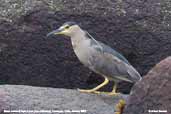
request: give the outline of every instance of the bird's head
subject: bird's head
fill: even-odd
[[[74,22],[67,22],[65,23],[60,27],[56,30],[54,30],[51,32],[47,34],[47,38],[48,37],[52,35],[59,35],[60,34],[61,35],[70,36],[70,37],[79,32],[81,29],[78,24],[77,24]]]

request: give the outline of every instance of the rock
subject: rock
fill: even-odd
[[[44,5],[43,1],[27,0],[20,1],[16,0],[11,1],[9,0],[1,0],[0,3],[0,19],[4,19],[8,21],[12,21],[16,19],[17,18],[18,18],[23,15],[28,11],[34,9],[41,8],[42,6],[45,7],[45,3]]]
[[[19,85],[1,85],[0,88],[0,110],[1,114],[5,110],[33,110],[87,110],[87,114],[114,114],[115,110],[114,111],[114,106],[118,101],[120,99],[126,99],[127,97],[126,95],[122,95],[117,97],[112,97],[108,96],[100,95],[89,94],[81,93],[75,90],[65,89],[46,88],[40,87],[35,87]],[[79,114],[77,113],[71,113],[74,114]],[[18,114],[20,113],[16,113],[14,114]],[[47,113],[42,113],[45,114]]]
[[[156,65],[142,80],[133,87],[131,95],[129,96],[129,100],[127,104],[123,114],[145,114],[149,113],[148,110],[156,110],[154,111],[164,110],[168,112],[165,114],[170,114],[171,112],[171,71],[171,57],[169,57],[167,58]],[[160,113],[158,114],[162,114],[164,113]]]
[[[171,23],[169,10],[170,12],[170,0],[128,0],[125,1],[121,0],[111,1],[113,0],[103,0],[99,1],[95,0],[74,0],[70,1],[66,0],[59,0],[51,2],[47,2],[31,0],[23,0],[22,4],[15,0],[12,2],[6,2],[6,0],[2,0],[2,6],[12,6],[18,3],[17,7],[4,7],[4,10],[10,12],[1,17],[12,19],[12,22],[0,22],[0,41],[8,46],[1,51],[0,62],[0,80],[4,83],[19,84],[23,84],[39,86],[57,87],[64,88],[91,88],[103,81],[98,75],[93,73],[82,65],[78,60],[74,54],[69,40],[61,36],[54,37],[50,39],[45,39],[46,34],[52,30],[58,28],[63,23],[67,21],[75,21],[78,23],[93,36],[98,40],[102,41],[123,54],[138,71],[143,75],[147,73],[156,63],[171,54],[170,23]],[[127,84],[121,84],[118,91],[129,92],[130,88]],[[109,90],[110,86],[104,89]],[[19,10],[14,10],[16,8]]]

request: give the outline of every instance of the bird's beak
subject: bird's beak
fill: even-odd
[[[58,29],[56,30],[54,30],[46,35],[48,37],[52,35],[64,34],[62,32],[62,30]]]

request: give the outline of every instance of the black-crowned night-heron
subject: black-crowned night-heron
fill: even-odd
[[[118,82],[122,80],[125,81],[129,82],[134,83],[140,80],[141,78],[140,74],[135,70],[133,66],[129,63],[127,59],[125,58],[119,53],[113,49],[99,41],[95,40],[88,32],[80,28],[80,26],[74,22],[66,22],[58,29],[51,32],[47,34],[47,36],[54,35],[58,35],[60,34],[68,36],[71,38],[72,45],[75,53],[78,58],[81,62],[83,64],[90,69],[96,73],[97,73],[104,77],[104,82],[92,89],[86,90],[80,89],[78,90],[82,92],[93,93],[97,93],[97,94],[101,93],[105,93],[109,95],[115,95],[116,93],[116,87]],[[112,92],[103,92],[97,91],[101,88],[107,84],[108,84],[109,80],[114,82],[114,84]]]

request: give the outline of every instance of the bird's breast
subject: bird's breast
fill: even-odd
[[[80,61],[82,63],[86,66],[88,67],[90,65],[89,61],[91,57],[92,51],[93,51],[91,47],[90,48],[90,44],[89,40],[85,40],[87,41],[77,43],[73,42],[72,43],[73,48],[75,53],[77,57]]]

